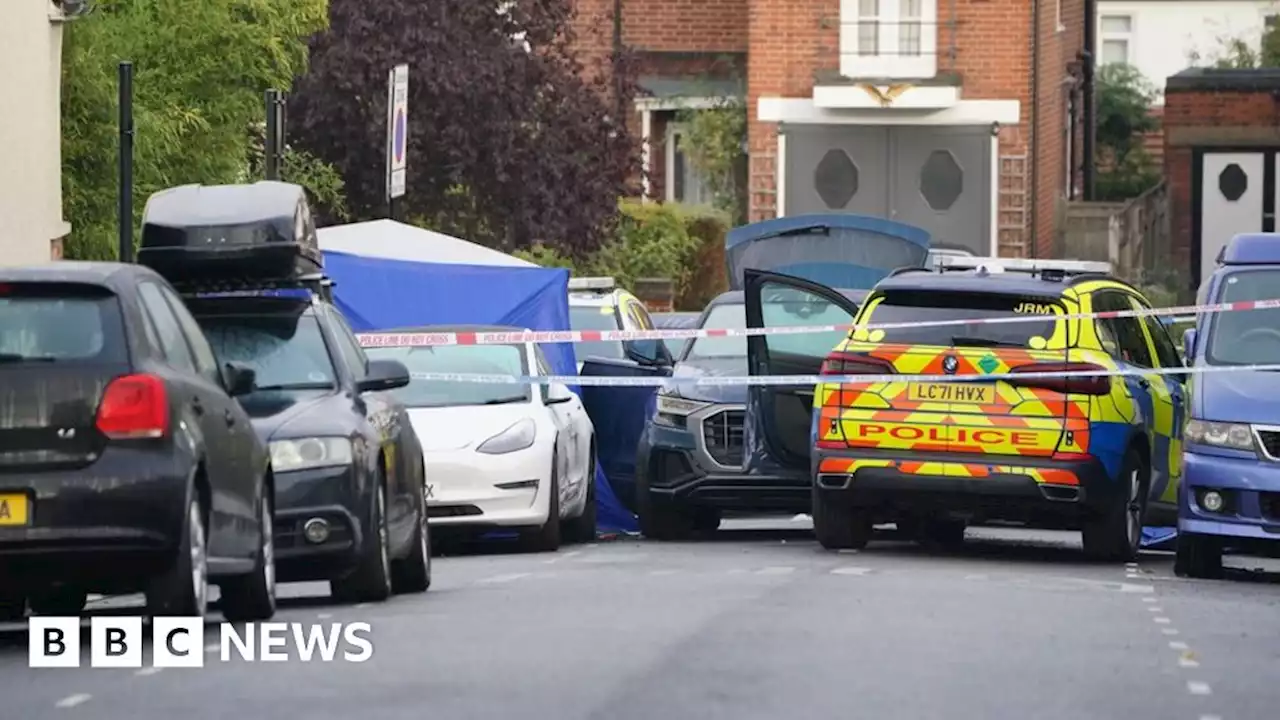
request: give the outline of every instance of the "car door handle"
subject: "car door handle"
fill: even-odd
[[[203,405],[198,397],[194,397],[192,401],[192,408],[193,412],[197,415],[203,415],[204,411]]]
[[[235,416],[231,410],[226,410],[224,413],[224,418],[226,423],[228,427],[234,426],[236,421]]]

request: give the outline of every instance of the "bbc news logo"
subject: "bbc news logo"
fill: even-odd
[[[220,662],[230,662],[234,654],[246,662],[284,662],[291,659],[291,650],[301,662],[366,662],[372,658],[371,625],[361,622],[320,624],[267,622],[246,624],[241,628],[226,622],[218,626],[216,651]],[[89,632],[89,667],[140,668],[144,666],[144,646],[148,637],[142,617],[91,617]],[[206,626],[202,617],[155,617],[151,623],[151,665],[160,668],[199,668],[205,665],[206,655],[215,654],[206,648]],[[29,667],[56,668],[80,667],[82,663],[81,619],[77,617],[32,617],[28,623]]]

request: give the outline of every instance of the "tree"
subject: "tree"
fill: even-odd
[[[1267,67],[1280,67],[1280,27],[1272,25],[1264,28],[1259,38],[1255,41],[1249,38],[1225,36],[1217,39],[1218,46],[1205,57],[1197,51],[1190,52],[1189,59],[1193,65],[1198,66],[1207,64],[1218,69],[1247,69]]]
[[[1119,201],[1135,197],[1159,182],[1159,174],[1152,159],[1143,147],[1144,136],[1158,128],[1158,123],[1150,112],[1156,97],[1156,90],[1135,67],[1125,64],[1105,64],[1099,70],[1097,81],[1097,183],[1098,199],[1105,201]]]
[[[527,248],[539,242],[580,258],[601,245],[617,215],[617,197],[626,193],[638,167],[638,150],[614,104],[629,108],[634,86],[628,58],[615,56],[609,72],[586,72],[575,48],[574,14],[571,0],[525,0],[501,4],[462,0],[381,0],[331,0],[330,30],[313,40],[310,71],[298,81],[290,101],[290,131],[300,147],[340,168],[356,218],[380,217],[385,213],[385,145],[388,71],[399,62],[410,65],[406,214],[443,231],[503,249]]]
[[[145,198],[157,190],[185,183],[211,184],[244,181],[251,163],[250,129],[264,120],[263,92],[269,87],[288,88],[292,79],[306,68],[308,38],[326,26],[327,1],[319,0],[98,0],[93,14],[67,26],[64,49],[62,118],[65,204],[73,231],[67,242],[68,257],[108,260],[116,255],[117,62],[127,60],[134,62],[135,164],[135,226],[139,222]],[[321,172],[304,158],[298,160],[312,171]]]
[[[742,183],[744,164],[747,160],[746,149],[748,122],[747,106],[743,99],[736,97],[721,97],[712,108],[680,110],[677,118],[686,128],[682,145],[689,160],[705,177],[716,208],[726,213],[736,222],[745,222],[746,212]]]

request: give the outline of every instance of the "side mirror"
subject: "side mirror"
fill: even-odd
[[[568,387],[562,384],[557,383],[549,385],[545,403],[548,405],[565,403],[570,401],[575,397]]]
[[[224,380],[230,396],[237,397],[252,393],[256,383],[256,371],[244,364],[235,362],[229,362],[224,365]]]
[[[410,381],[409,370],[401,361],[391,360],[373,360],[369,362],[367,376],[357,384],[358,392],[370,392],[391,390],[407,386]]]
[[[673,364],[671,355],[663,340],[652,339],[625,341],[624,346],[625,353],[627,358],[644,366],[661,367],[666,367]]]
[[[1195,328],[1188,328],[1183,335],[1183,352],[1184,362],[1191,364],[1195,358],[1194,354],[1197,334]]]

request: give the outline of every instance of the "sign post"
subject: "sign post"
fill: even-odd
[[[391,219],[397,219],[398,199],[405,194],[406,180],[407,111],[409,68],[407,64],[399,64],[389,72],[387,134],[387,195]]]

